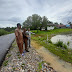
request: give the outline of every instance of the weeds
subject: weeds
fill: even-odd
[[[55,45],[59,47],[63,47],[63,42],[59,40]]]
[[[8,60],[7,60],[5,61],[4,61],[3,65],[6,66],[7,66],[8,62]]]
[[[24,62],[21,66],[23,70],[24,65],[25,66]]]
[[[39,62],[39,64],[37,72],[40,72],[41,68],[42,70],[42,65],[45,63],[49,65],[51,64],[45,61],[41,61],[43,62]]]
[[[42,62],[40,62],[38,68],[38,70],[36,71],[40,72],[40,71],[42,68]]]
[[[62,48],[67,49],[67,45],[65,44],[63,44],[63,42],[59,40],[55,45]]]
[[[48,43],[52,43],[52,42],[49,38]]]
[[[67,45],[65,44],[63,44],[64,49],[67,49]]]
[[[14,66],[13,70],[14,72],[16,68]]]
[[[68,40],[67,44],[69,47],[70,42]]]
[[[46,40],[47,37],[46,36],[48,35],[50,37],[52,36],[52,34],[55,34],[56,35],[57,34],[67,33],[71,31],[72,32],[72,29],[55,29],[55,30],[51,30],[51,31],[40,31],[38,33],[36,33],[36,35],[32,35],[32,39],[38,42],[37,43],[43,46],[46,48],[51,52],[59,57],[60,59],[62,59],[65,61],[72,63],[72,50],[70,50],[67,48],[67,45],[71,44],[68,42],[67,45],[64,44],[63,43],[62,41],[57,42],[56,44],[52,44],[51,41],[49,41],[50,44],[48,44],[46,42],[43,41]],[[39,68],[41,68],[41,63],[39,64]],[[41,36],[41,38],[40,37],[38,38],[38,36]],[[43,38],[41,39],[41,38]],[[40,39],[39,38],[40,38]]]
[[[22,57],[19,56],[18,58],[20,59]]]
[[[8,54],[7,57],[9,58],[11,55],[12,54]]]

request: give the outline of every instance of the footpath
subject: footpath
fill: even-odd
[[[49,63],[45,62],[43,59],[33,47],[28,49],[30,50],[29,51],[31,52],[26,52],[25,51],[24,56],[21,56],[18,49],[16,42],[15,40],[11,47],[8,53],[5,58],[5,61],[3,63],[1,67],[0,72],[57,72],[51,67],[50,67]]]

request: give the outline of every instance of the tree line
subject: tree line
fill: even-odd
[[[16,27],[7,27],[5,28],[0,28],[0,36],[3,35],[7,34],[14,33],[14,29],[15,31]]]
[[[30,28],[33,30],[39,30],[37,29],[42,30],[40,29],[44,27],[46,31],[47,29],[47,24],[52,24],[59,25],[56,21],[54,24],[51,20],[50,22],[46,16],[41,17],[41,16],[37,14],[33,14],[32,16],[28,16],[27,18],[23,23],[23,27]],[[61,22],[60,24],[62,24]]]
[[[4,28],[0,28],[1,31],[2,29],[9,32],[13,31],[17,28],[15,27],[8,27]]]

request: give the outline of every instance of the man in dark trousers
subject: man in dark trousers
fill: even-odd
[[[26,31],[26,28],[24,28],[23,33],[23,41],[25,44],[25,51],[28,52],[29,52],[27,46],[28,34]]]
[[[19,23],[18,22],[17,27],[15,30],[16,41],[21,55],[23,56],[24,55],[23,52],[23,37],[21,29],[21,24]]]

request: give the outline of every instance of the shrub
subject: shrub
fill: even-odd
[[[3,35],[8,34],[8,32],[2,29],[0,29],[0,36]]]
[[[48,43],[52,43],[52,41],[50,40],[48,40]]]
[[[7,66],[8,62],[8,60],[7,60],[5,61],[4,61],[3,65],[6,66]]]
[[[67,49],[67,45],[65,44],[63,44],[63,42],[59,40],[55,45],[59,47],[61,47],[65,49]]]
[[[70,42],[68,40],[67,44],[69,47]]]
[[[65,44],[63,44],[63,46],[66,50],[67,49],[67,45]]]
[[[59,40],[55,45],[59,47],[63,47],[63,42]]]

